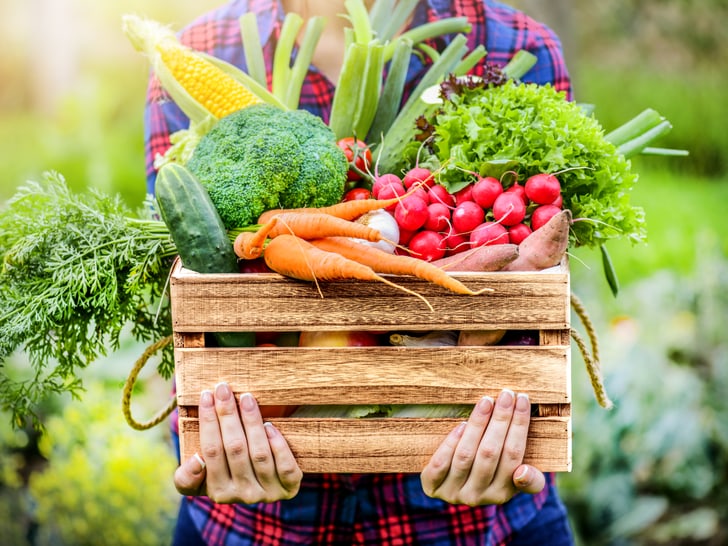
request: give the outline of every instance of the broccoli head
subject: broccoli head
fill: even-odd
[[[284,110],[268,104],[257,104],[240,110],[220,119],[215,125],[198,143],[187,166],[206,188],[227,229],[254,224],[261,213],[272,208],[317,207],[330,205],[340,201],[344,192],[348,168],[348,163],[343,151],[336,146],[334,133],[320,118],[304,110]]]

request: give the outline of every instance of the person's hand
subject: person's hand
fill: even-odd
[[[533,466],[522,464],[530,419],[530,404],[527,395],[515,395],[511,390],[503,390],[495,404],[490,397],[485,397],[477,403],[467,422],[456,427],[441,444],[421,474],[423,489],[428,496],[441,499],[453,504],[464,504],[472,506],[505,503],[519,491],[534,493],[541,491],[545,485],[545,476]]]
[[[284,437],[271,423],[264,423],[256,401],[251,394],[243,394],[238,405],[229,386],[222,382],[212,391],[202,391],[199,407],[200,439],[201,453],[190,458],[176,470],[174,480],[177,490],[183,495],[206,495],[216,503],[242,503],[271,502],[291,498],[297,494],[303,475]]]

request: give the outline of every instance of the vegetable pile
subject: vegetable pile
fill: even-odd
[[[393,14],[378,0],[368,14],[361,0],[345,1],[351,25],[329,124],[298,108],[302,84],[324,22],[314,17],[301,35],[302,18],[290,13],[283,24],[271,74],[265,72],[255,19],[249,14],[240,19],[249,73],[183,46],[166,26],[136,16],[125,16],[123,29],[135,47],[146,54],[162,86],[190,119],[189,127],[172,136],[168,153],[156,159],[158,199],[134,214],[115,199],[94,191],[72,195],[61,176],[50,172],[42,182],[23,185],[0,214],[0,365],[16,351],[27,352],[35,376],[25,379],[0,375],[0,406],[10,409],[19,425],[46,394],[81,389],[76,371],[115,348],[128,324],[137,339],[155,342],[171,334],[171,318],[165,288],[172,259],[178,255],[187,268],[204,273],[267,270],[314,283],[337,279],[371,280],[397,286],[391,275],[414,275],[459,294],[475,293],[448,274],[453,271],[541,270],[561,263],[569,245],[600,246],[618,236],[640,243],[645,237],[643,212],[628,201],[636,177],[628,161],[671,127],[658,113],[649,110],[608,135],[593,117],[549,87],[518,82],[536,59],[522,51],[504,68],[486,64],[486,77],[477,79],[465,75],[487,55],[482,47],[466,50],[467,19],[455,18],[430,23],[397,36],[417,2],[399,2]],[[404,100],[403,87],[412,54],[431,56],[429,67],[411,96]],[[243,332],[236,335],[214,334],[220,346],[249,346],[261,336]],[[444,34],[455,34],[443,52],[435,52],[424,40]],[[158,372],[169,378],[173,365],[170,348],[163,353]],[[487,332],[477,339],[509,343],[507,332]]]

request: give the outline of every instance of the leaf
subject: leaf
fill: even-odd
[[[602,259],[602,263],[605,276],[613,295],[616,297],[619,292],[619,281],[610,256],[604,244],[601,244],[600,248]]]

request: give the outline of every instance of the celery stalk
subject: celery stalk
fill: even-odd
[[[357,99],[357,106],[353,126],[352,135],[362,137],[368,134],[376,112],[382,85],[383,63],[383,52],[384,46],[380,43],[376,42],[369,45],[368,49],[363,81]]]
[[[413,46],[409,40],[399,39],[396,47],[382,91],[375,116],[366,139],[377,141],[388,131],[397,113],[402,97]]]
[[[617,147],[618,152],[628,158],[640,153],[654,140],[666,134],[673,128],[669,121],[665,120],[664,121],[642,133],[636,137],[624,143]]]
[[[359,91],[363,82],[366,65],[368,47],[355,42],[350,44],[346,51],[338,84],[334,95],[329,123],[330,128],[334,131],[337,139],[353,136],[353,122],[355,118]]]
[[[402,108],[392,124],[384,139],[380,144],[376,144],[377,161],[381,172],[393,172],[397,164],[401,159],[403,147],[407,145],[413,136],[415,128],[415,120],[429,108],[434,106],[425,104],[420,98],[424,90],[437,83],[457,66],[467,52],[467,38],[459,33],[444,50],[437,61],[426,72],[415,89]]]
[[[644,110],[639,114],[616,129],[605,135],[605,139],[616,146],[620,146],[628,141],[633,139],[660,123],[665,119],[656,110],[649,108]]]
[[[503,72],[509,77],[513,79],[519,79],[522,77],[536,64],[537,60],[536,56],[525,50],[519,50],[503,68]]]
[[[285,103],[289,108],[294,109],[298,108],[302,86],[311,64],[314,52],[319,40],[325,25],[325,18],[318,16],[310,18],[309,20],[291,71],[287,89]]]
[[[462,33],[468,33],[471,27],[466,17],[452,17],[424,24],[404,32],[399,38],[409,39],[414,44],[418,44],[426,40],[447,34]],[[385,51],[385,60],[390,59],[394,52],[395,42],[390,42]]]
[[[378,26],[376,27],[377,37],[384,42],[391,41],[394,37],[407,22],[418,3],[418,0],[401,0],[392,8],[392,2],[383,2],[385,10],[385,16],[378,21]]]
[[[257,16],[253,11],[240,16],[239,22],[241,37],[244,48],[245,57],[248,73],[258,84],[267,87],[267,77],[262,46],[260,40],[260,36],[257,21]]]
[[[468,53],[457,66],[454,71],[455,76],[462,76],[467,75],[474,66],[488,54],[485,48],[481,43],[469,53]]]
[[[372,28],[370,23],[369,14],[363,0],[345,0],[345,7],[349,15],[354,33],[355,41],[360,44],[367,44],[374,39]]]
[[[287,89],[291,74],[291,57],[297,36],[303,24],[303,18],[295,13],[291,12],[286,15],[281,29],[278,43],[274,54],[272,74],[272,91],[275,96],[285,103],[287,95]]]

